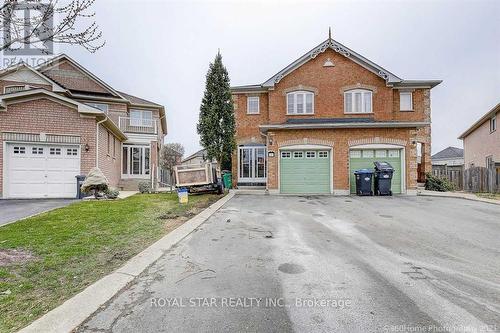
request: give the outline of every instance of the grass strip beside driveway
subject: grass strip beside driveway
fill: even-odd
[[[138,194],[123,200],[107,201],[90,201],[80,202],[58,209],[0,228],[0,250],[4,255],[0,257],[4,259],[0,265],[0,332],[8,332],[18,330],[59,305],[91,284],[114,270],[148,246],[220,198],[221,196],[211,194],[190,196],[188,205],[179,205],[176,194]],[[10,263],[4,258],[9,258],[15,260]]]

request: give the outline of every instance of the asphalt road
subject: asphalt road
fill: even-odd
[[[240,332],[500,332],[500,206],[449,198],[407,197],[380,198],[247,196],[241,195],[234,198],[197,230],[168,252],[131,285],[79,327],[81,332]]]
[[[66,206],[75,201],[74,199],[26,199],[20,200],[9,199],[5,200],[0,200],[0,226],[37,214],[50,210]]]

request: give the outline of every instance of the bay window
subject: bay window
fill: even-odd
[[[356,89],[352,90],[344,92],[344,113],[372,113],[372,91],[363,89]]]
[[[291,115],[312,114],[314,113],[314,93],[307,91],[295,91],[287,94],[287,114]]]

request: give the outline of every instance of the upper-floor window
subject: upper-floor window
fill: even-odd
[[[87,102],[89,103],[85,103],[85,104],[98,109],[106,113],[107,114],[109,109],[109,105],[104,103],[99,103]]]
[[[412,92],[400,92],[400,111],[413,111],[413,105],[412,96]]]
[[[153,120],[152,111],[142,110],[131,110],[130,113],[130,124],[131,126],[135,126],[152,127],[153,125]]]
[[[372,113],[372,91],[363,89],[356,89],[352,90],[344,92],[344,113]]]
[[[260,104],[259,97],[257,96],[250,96],[252,97],[247,97],[247,113],[250,114],[259,114],[260,112]]]
[[[4,92],[5,94],[17,92],[25,90],[27,86],[23,85],[12,85],[10,86],[5,86],[4,88]]]
[[[307,91],[295,91],[287,94],[287,114],[295,115],[306,114],[314,114],[314,93]]]
[[[490,119],[490,133],[494,132],[495,131],[496,131],[497,124],[496,121],[496,115],[491,118]]]

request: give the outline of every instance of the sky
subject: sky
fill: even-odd
[[[463,146],[458,136],[500,101],[500,1],[463,1],[459,0],[441,1],[252,1],[186,1],[98,0],[94,6],[97,20],[107,44],[94,55],[76,46],[60,47],[65,52],[115,88],[165,105],[168,125],[167,142],[178,142],[184,145],[187,156],[200,148],[196,125],[208,67],[219,48],[233,85],[261,83],[328,37],[328,28],[331,27],[334,39],[404,79],[442,79],[443,83],[431,91],[432,126],[432,149],[433,154],[448,146]]]

